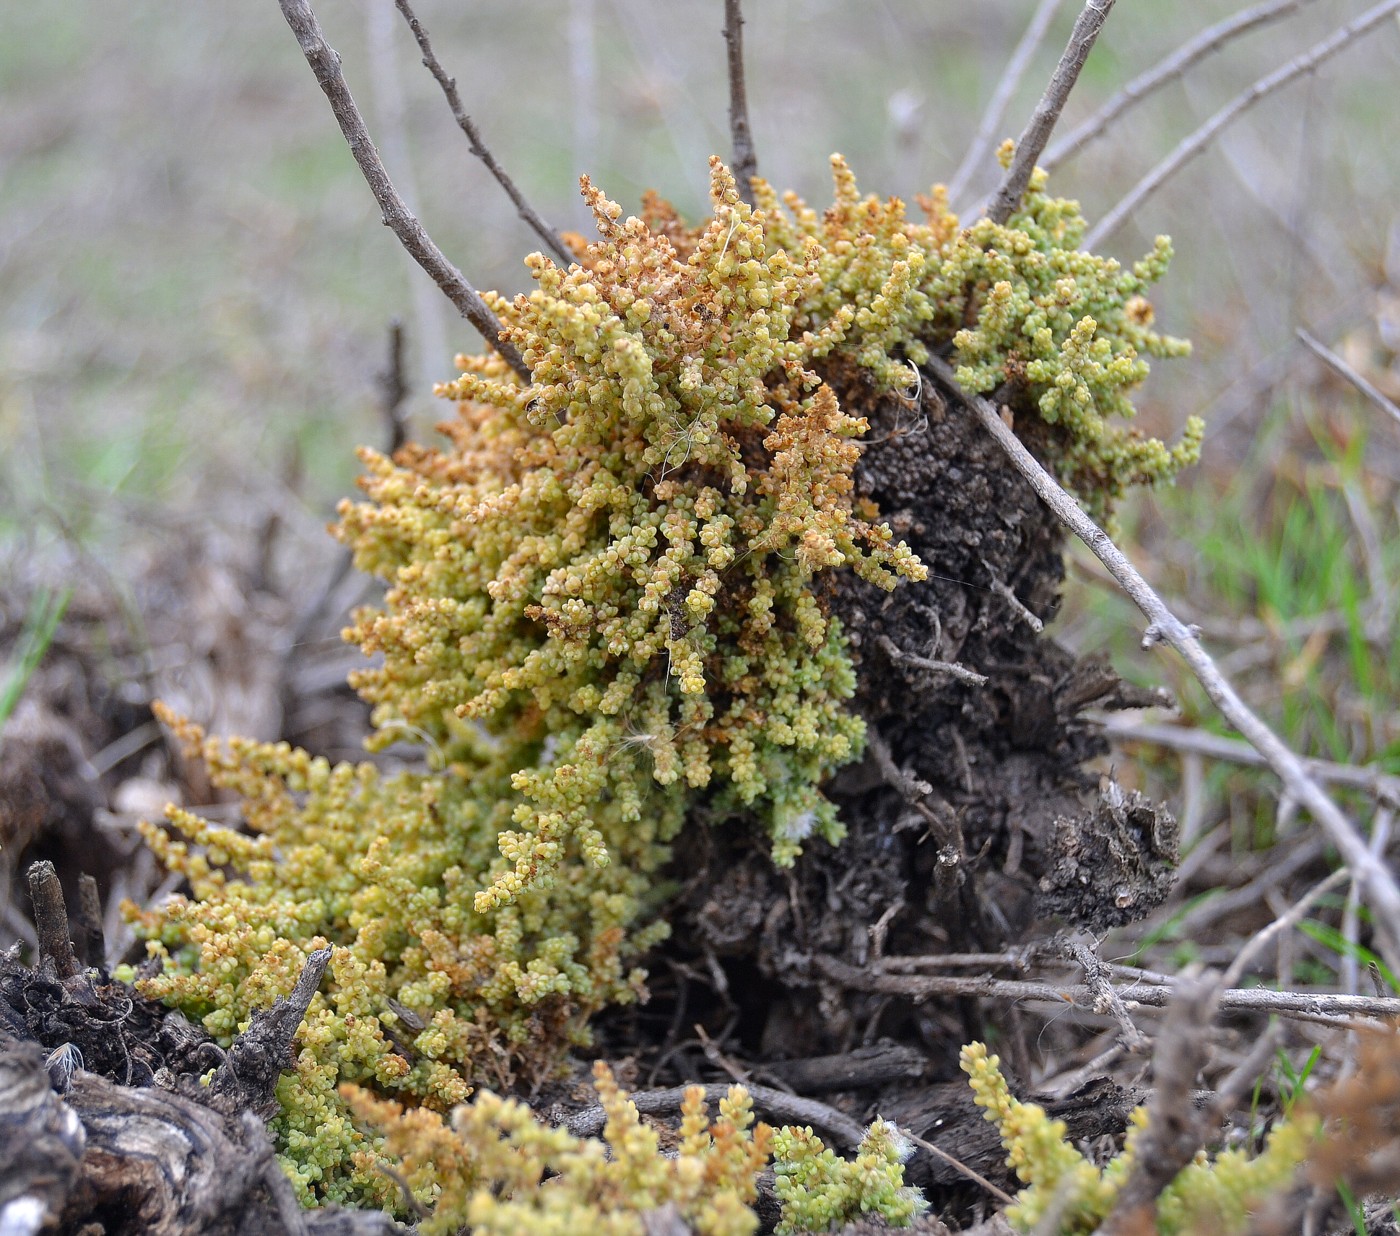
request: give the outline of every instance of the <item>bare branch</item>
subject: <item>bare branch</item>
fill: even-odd
[[[1373,404],[1400,423],[1400,408],[1382,392],[1351,366],[1336,353],[1324,345],[1303,328],[1297,328],[1297,335],[1327,366],[1351,384]]]
[[[1219,990],[1225,990],[1239,982],[1254,959],[1265,946],[1280,935],[1294,927],[1322,896],[1339,886],[1347,879],[1348,874],[1344,869],[1334,872],[1307,892],[1289,909],[1259,930],[1240,948],[1231,964],[1218,980]]]
[[[730,123],[733,151],[733,174],[739,194],[746,203],[753,205],[751,181],[757,174],[757,162],[748,113],[743,53],[741,0],[725,0],[725,16],[724,37],[726,41],[730,100]]]
[[[1030,62],[1041,43],[1063,0],[1041,0],[1005,68],[999,76],[997,86],[980,121],[972,142],[947,186],[948,198],[955,203],[960,201],[969,181],[986,158],[1004,118],[1006,110],[1020,83]]]
[[[531,373],[516,348],[501,338],[502,324],[466,278],[429,237],[394,186],[380,158],[342,74],[340,56],[328,45],[309,0],[279,0],[280,7],[329,103],[354,158],[380,206],[384,223],[393,231],[408,252],[490,345],[527,384],[531,381]]]
[[[976,1183],[1003,1204],[1015,1204],[1015,1198],[981,1174],[939,1147],[920,1137],[904,1126],[899,1126],[902,1135],[929,1153],[946,1163],[959,1173]]]
[[[1267,759],[1248,743],[1192,727],[1137,722],[1117,717],[1103,717],[1100,722],[1109,737],[1118,742],[1141,742],[1226,762],[1257,767],[1269,766]],[[1400,778],[1375,767],[1350,765],[1310,758],[1303,761],[1309,773],[1322,783],[1340,785],[1365,791],[1382,801],[1400,807]]]
[[[474,121],[465,113],[454,78],[446,73],[434,53],[426,30],[407,0],[395,0],[398,9],[410,28],[422,54],[422,62],[440,86],[455,120],[469,141],[471,152],[482,161],[515,206],[519,216],[554,254],[562,265],[568,266],[574,259],[555,229],[548,224],[528,202],[486,145]]]
[[[1262,755],[1281,780],[1288,795],[1308,809],[1363,887],[1376,910],[1387,960],[1393,969],[1400,964],[1400,886],[1386,864],[1370,850],[1360,833],[1329,798],[1304,764],[1245,703],[1205,650],[1196,633],[1177,618],[1118,547],[1029,452],[986,399],[968,394],[957,384],[952,367],[935,356],[927,365],[945,389],[973,412],[1060,521],[1092,551],[1149,621],[1144,643],[1165,642],[1177,651],[1224,716]],[[1400,8],[1400,0],[1388,0],[1388,7]]]
[[[1068,1006],[1095,1013],[1096,993],[1084,984],[995,978],[982,975],[901,974],[885,972],[885,964],[899,959],[891,958],[859,967],[820,954],[812,959],[817,972],[851,990],[904,997],[917,1001],[934,998],[970,997],[1012,1002],[1045,1001],[1062,1010]],[[1389,1020],[1400,1016],[1400,998],[1303,991],[1280,991],[1259,987],[1245,987],[1222,991],[1218,1007],[1221,1012],[1274,1014],[1306,1020],[1348,1024],[1359,1018]],[[1177,983],[1115,985],[1113,989],[1127,1010],[1167,1007],[1176,997]]]
[[[1039,163],[1046,171],[1050,171],[1098,137],[1123,114],[1158,90],[1181,77],[1196,64],[1234,39],[1256,28],[1286,17],[1313,0],[1266,0],[1204,29],[1155,65],[1133,79],[1086,120],[1051,146]]]
[[[1150,1047],[1149,1041],[1131,1020],[1120,996],[1109,981],[1111,971],[1099,955],[1097,945],[1090,947],[1077,939],[1066,943],[1066,952],[1079,966],[1083,974],[1085,985],[1092,995],[1095,1011],[1111,1016],[1120,1026],[1119,1040],[1130,1053],[1143,1053]]]
[[[1154,1091],[1148,1105],[1148,1121],[1140,1134],[1129,1175],[1099,1231],[1107,1236],[1155,1230],[1155,1200],[1200,1149],[1203,1130],[1191,1099],[1196,1076],[1209,1058],[1207,1035],[1215,1013],[1218,989],[1208,978],[1183,981],[1170,1009],[1153,1058]]]
[[[1135,185],[1131,191],[1101,219],[1085,238],[1083,248],[1092,250],[1122,225],[1140,205],[1186,164],[1208,147],[1217,136],[1253,105],[1299,77],[1311,72],[1400,9],[1400,0],[1383,0],[1306,51],[1254,83],[1178,144],[1174,150]]]
[[[878,642],[883,651],[895,662],[949,676],[973,686],[985,686],[989,680],[986,676],[957,663],[931,659],[908,652],[900,648],[887,636],[881,636]]]
[[[991,200],[986,214],[993,222],[1002,223],[1012,214],[1020,203],[1037,161],[1043,150],[1095,41],[1116,0],[1088,0],[1076,21],[1068,43],[1046,88],[1017,144],[1012,161],[1000,186]]]

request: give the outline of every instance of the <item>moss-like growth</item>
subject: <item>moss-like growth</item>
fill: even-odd
[[[869,1215],[877,1216],[892,1227],[903,1227],[929,1205],[917,1190],[904,1185],[903,1162],[912,1148],[893,1125],[878,1119],[868,1129],[852,1162],[840,1158],[807,1128],[784,1127],[774,1137],[774,1162],[776,1191],[782,1205],[782,1218],[776,1230],[781,1235],[803,1232],[822,1232]]]
[[[1107,1217],[1131,1173],[1139,1138],[1147,1122],[1146,1108],[1136,1109],[1123,1151],[1100,1169],[1068,1141],[1065,1122],[1051,1119],[1041,1107],[1014,1099],[999,1070],[999,1060],[980,1043],[972,1043],[962,1050],[962,1066],[987,1119],[996,1125],[1008,1154],[1007,1163],[1026,1186],[1006,1213],[1009,1222],[1023,1231],[1036,1230],[1047,1214],[1056,1215],[1054,1230],[1064,1236],[1094,1232]],[[1189,1232],[1225,1236],[1250,1230],[1249,1217],[1265,1200],[1280,1193],[1315,1147],[1321,1123],[1313,1112],[1297,1110],[1274,1125],[1262,1150],[1253,1156],[1243,1149],[1224,1151],[1211,1160],[1203,1152],[1177,1175],[1156,1201],[1156,1231],[1166,1236]]]
[[[1009,223],[960,226],[937,195],[915,223],[898,200],[863,198],[838,157],[835,204],[821,215],[758,184],[752,211],[715,160],[712,219],[692,230],[655,199],[633,220],[585,183],[601,236],[567,271],[536,254],[534,293],[492,303],[534,375],[527,387],[494,355],[462,359],[463,375],[441,391],[460,405],[443,451],[409,446],[392,460],[366,452],[368,502],[344,507],[340,531],[361,568],[388,581],[384,607],[360,613],[349,635],[379,661],[354,679],[375,710],[379,744],[419,736],[433,770],[388,777],[287,749],[239,742],[204,749],[216,781],[245,795],[252,837],[172,813],[181,842],[151,829],[151,844],[194,889],[138,919],[167,970],[145,990],[187,1010],[227,1042],[258,1008],[290,990],[307,952],[334,943],[333,981],[311,1007],[295,1072],[282,1083],[279,1149],[307,1199],[394,1201],[372,1164],[379,1146],[355,1129],[336,1087],[347,1080],[444,1113],[476,1084],[540,1078],[585,1037],[590,1013],[642,990],[629,960],[660,938],[654,877],[690,808],[758,821],[784,864],[812,837],[835,843],[843,829],[821,783],[863,745],[846,639],[826,603],[832,572],[846,567],[884,589],[924,577],[924,568],[852,488],[865,422],[846,413],[823,374],[862,365],[877,386],[912,386],[932,349],[956,353],[964,381],[979,391],[1007,385],[1042,411],[1049,460],[1093,505],[1106,506],[1127,484],[1166,478],[1192,454],[1195,430],[1173,451],[1110,423],[1145,372],[1144,354],[1174,355],[1185,346],[1152,333],[1143,289],[1166,265],[1166,242],[1131,272],[1075,249],[1084,228],[1074,204],[1046,197],[1039,177]]]
[[[580,1138],[540,1123],[526,1105],[485,1091],[454,1111],[449,1124],[428,1110],[405,1111],[397,1104],[378,1100],[362,1089],[346,1088],[346,1097],[358,1118],[385,1131],[388,1151],[400,1162],[404,1181],[434,1212],[420,1229],[428,1236],[468,1229],[476,1236],[571,1236],[576,1233],[643,1236],[645,1214],[668,1206],[700,1236],[750,1236],[759,1224],[753,1209],[757,1174],[767,1162],[773,1131],[765,1124],[754,1125],[751,1100],[743,1087],[732,1087],[713,1124],[706,1115],[704,1088],[692,1087],[684,1098],[675,1157],[662,1155],[657,1132],[644,1123],[604,1063],[594,1066],[594,1082],[607,1118],[602,1140]]]
[[[313,949],[335,944],[329,977],[307,1011],[293,1072],[282,1079],[273,1131],[291,1176],[306,1200],[395,1202],[395,1190],[373,1164],[375,1145],[356,1129],[336,1091],[338,1083],[357,1082],[443,1112],[468,1098],[473,1081],[506,1087],[550,1074],[566,1048],[587,1043],[587,1018],[604,1005],[632,1001],[643,991],[643,975],[627,963],[664,933],[664,925],[635,926],[659,852],[600,870],[576,859],[560,865],[553,891],[531,890],[489,916],[473,910],[473,893],[504,864],[494,840],[509,819],[513,765],[483,743],[471,779],[416,773],[382,776],[370,765],[331,765],[285,746],[235,741],[198,746],[216,784],[240,793],[252,835],[212,825],[174,808],[168,814],[182,841],[149,826],[144,833],[159,858],[191,881],[191,896],[176,896],[136,919],[165,972],[143,983],[145,994],[174,1003],[226,1044],[247,1025],[254,1011],[289,993]],[[192,745],[201,737],[193,727],[180,727]]]
[[[928,1206],[918,1191],[904,1186],[900,1134],[878,1119],[868,1130],[852,1162],[837,1157],[807,1128],[774,1129],[754,1121],[750,1096],[742,1086],[732,1086],[714,1123],[706,1117],[704,1087],[689,1087],[681,1106],[681,1122],[673,1155],[663,1155],[657,1131],[646,1125],[605,1064],[596,1062],[593,1080],[607,1118],[602,1142],[541,1124],[526,1105],[485,1092],[453,1112],[449,1123],[427,1110],[408,1111],[354,1086],[343,1090],[356,1118],[383,1131],[388,1152],[399,1162],[403,1181],[433,1212],[421,1227],[426,1236],[469,1229],[475,1236],[566,1236],[581,1232],[644,1236],[647,1215],[667,1208],[699,1236],[748,1236],[757,1230],[757,1177],[772,1151],[777,1193],[783,1209],[777,1233],[819,1232],[865,1215],[877,1215],[892,1227],[903,1227]]]

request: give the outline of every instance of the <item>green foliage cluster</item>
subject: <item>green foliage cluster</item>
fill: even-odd
[[[1051,1119],[1041,1107],[1014,1099],[999,1070],[999,1061],[979,1042],[964,1047],[961,1062],[987,1119],[996,1125],[1008,1153],[1007,1163],[1026,1186],[1006,1213],[1009,1222],[1023,1231],[1037,1230],[1049,1214],[1060,1236],[1095,1232],[1107,1217],[1132,1172],[1138,1141],[1147,1123],[1146,1109],[1136,1109],[1123,1150],[1101,1169],[1069,1142],[1064,1121]],[[1164,1236],[1180,1233],[1209,1233],[1220,1236],[1249,1231],[1249,1216],[1261,1203],[1285,1187],[1316,1145],[1321,1123],[1314,1113],[1296,1110],[1274,1125],[1262,1150],[1252,1157],[1245,1149],[1224,1150],[1211,1160],[1202,1152],[1178,1174],[1157,1199],[1156,1230]]]
[[[822,600],[829,572],[847,567],[881,588],[924,577],[924,567],[852,490],[865,421],[842,409],[832,375],[862,365],[876,385],[909,384],[932,348],[952,348],[974,388],[1013,383],[1040,405],[1063,449],[1062,471],[1104,502],[1130,482],[1168,477],[1191,450],[1144,443],[1106,422],[1144,371],[1140,356],[1182,350],[1151,332],[1141,289],[1165,264],[1165,244],[1133,274],[1072,249],[1083,231],[1075,205],[1046,197],[1037,178],[1018,216],[962,229],[936,195],[916,223],[897,199],[863,198],[838,157],[835,204],[822,214],[757,184],[755,210],[740,201],[727,170],[713,164],[713,218],[692,230],[656,199],[634,220],[585,183],[601,236],[566,271],[535,255],[536,291],[492,304],[534,375],[526,386],[494,355],[461,359],[462,376],[441,390],[460,405],[443,451],[408,446],[392,460],[366,452],[368,501],[343,508],[340,532],[361,568],[388,581],[383,608],[361,612],[348,635],[378,661],[354,679],[374,708],[378,744],[419,737],[431,768],[387,777],[366,766],[330,766],[299,751],[238,741],[203,748],[215,781],[245,796],[250,836],[173,811],[174,836],[148,829],[153,847],[193,890],[137,918],[166,971],[145,990],[190,1012],[225,1043],[294,982],[309,951],[333,943],[332,981],[312,1006],[276,1126],[281,1154],[307,1200],[394,1202],[374,1164],[382,1142],[357,1130],[337,1086],[350,1081],[438,1113],[462,1103],[472,1086],[540,1079],[585,1035],[590,1013],[643,991],[634,959],[663,935],[656,876],[689,809],[702,799],[713,818],[746,815],[767,829],[776,862],[791,862],[809,837],[838,841],[842,828],[820,785],[861,750],[863,723],[846,705],[856,684],[842,629]]]
[[[773,1146],[776,1193],[782,1205],[782,1217],[776,1233],[821,1232],[874,1214],[893,1227],[906,1226],[928,1206],[919,1190],[903,1185],[903,1162],[911,1148],[894,1126],[878,1118],[868,1129],[852,1162],[839,1157],[807,1128],[783,1127],[775,1133]]]
[[[643,974],[627,964],[666,930],[633,924],[649,893],[644,872],[622,863],[599,871],[582,863],[562,864],[552,892],[533,888],[490,915],[473,910],[473,894],[499,857],[494,838],[509,819],[511,763],[484,742],[471,779],[413,773],[383,776],[371,765],[329,764],[290,747],[236,740],[200,748],[215,784],[241,795],[251,835],[172,809],[168,814],[180,837],[149,826],[144,831],[158,858],[190,881],[190,895],[173,897],[136,920],[165,971],[142,984],[147,995],[174,1003],[226,1044],[263,1008],[292,989],[311,950],[335,944],[329,975],[304,1019],[293,1071],[282,1078],[272,1126],[284,1163],[305,1200],[393,1203],[396,1191],[373,1163],[377,1142],[357,1129],[336,1088],[353,1081],[444,1112],[467,1099],[476,1080],[502,1087],[550,1073],[565,1048],[587,1044],[587,1018],[601,1006],[632,1001],[643,991]],[[183,725],[186,740],[198,742],[198,731]]]

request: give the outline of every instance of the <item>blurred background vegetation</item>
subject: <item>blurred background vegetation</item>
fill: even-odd
[[[390,318],[403,318],[411,344],[409,411],[418,436],[444,414],[429,389],[477,339],[378,223],[377,212],[274,0],[233,5],[67,0],[62,5],[0,5],[0,553],[13,612],[32,613],[34,591],[102,576],[119,597],[135,574],[209,526],[234,535],[278,522],[287,601],[305,604],[336,552],[321,530],[356,474],[355,444],[384,440],[379,388]],[[1159,325],[1196,342],[1192,360],[1160,364],[1141,396],[1143,429],[1173,438],[1191,413],[1207,417],[1205,461],[1173,490],[1136,499],[1119,521],[1129,549],[1158,585],[1205,628],[1265,715],[1306,754],[1400,771],[1400,649],[1394,628],[1400,429],[1320,366],[1294,335],[1304,326],[1395,398],[1400,392],[1400,145],[1400,27],[1392,20],[1326,66],[1252,109],[1103,245],[1129,261],[1168,231],[1178,258],[1156,297]],[[417,9],[493,151],[548,220],[565,229],[587,226],[575,189],[583,170],[627,208],[652,186],[693,216],[705,209],[706,156],[729,151],[721,4],[594,0],[421,0]],[[844,152],[867,191],[909,198],[954,174],[1035,2],[748,0],[745,35],[751,112],[762,174],[819,205],[827,201],[827,154]],[[437,241],[479,287],[521,291],[534,238],[467,148],[390,0],[322,0],[317,11],[395,178]],[[1355,1],[1314,0],[1207,59],[1057,171],[1051,186],[1098,217],[1180,140],[1235,95],[1363,10]],[[1247,857],[1291,836],[1292,815],[1252,769],[1139,741],[1119,772],[1172,796],[1193,838],[1211,843],[1188,873],[1208,890],[1258,878]],[[1242,6],[1225,0],[1119,1],[1064,117],[1066,129],[1190,35]],[[1125,674],[1177,690],[1189,723],[1214,727],[1208,707],[1165,659],[1135,649],[1140,625],[1077,552],[1057,634],[1080,649],[1105,648]],[[1018,131],[1057,58],[1078,5],[1066,2],[1008,107],[1003,133]],[[1166,938],[1197,910],[1190,880],[1155,938]],[[968,189],[969,203],[996,180],[988,158]]]

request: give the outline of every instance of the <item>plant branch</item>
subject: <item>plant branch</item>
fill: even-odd
[[[1142,723],[1116,717],[1104,717],[1099,720],[1106,735],[1116,742],[1139,742],[1246,766],[1267,767],[1269,762],[1258,750],[1245,742],[1192,727]],[[1362,790],[1387,803],[1400,806],[1400,778],[1375,767],[1342,764],[1319,759],[1307,758],[1303,761],[1308,771],[1320,782]]]
[[[947,187],[948,199],[955,203],[960,201],[969,181],[988,154],[999,128],[1003,122],[1006,110],[1019,85],[1032,58],[1044,39],[1047,31],[1063,0],[1040,0],[1022,37],[998,80],[997,86],[979,123],[975,136]]]
[[[514,346],[501,338],[502,324],[466,278],[431,239],[392,183],[342,74],[340,57],[327,43],[309,0],[279,0],[279,5],[331,107],[352,154],[381,209],[383,220],[411,255],[457,308],[527,385],[531,380],[530,370]]]
[[[1081,983],[1061,983],[1039,980],[1000,979],[984,975],[907,974],[886,972],[883,960],[860,968],[827,956],[813,957],[814,968],[823,976],[851,990],[904,997],[914,1000],[970,997],[1012,1002],[1039,1001],[1092,1013],[1100,1012],[1095,1003],[1104,994]],[[1281,991],[1258,987],[1231,988],[1220,993],[1219,1012],[1272,1014],[1311,1020],[1350,1022],[1358,1018],[1389,1020],[1400,1016],[1400,998],[1332,993]],[[1112,990],[1127,1010],[1167,1007],[1176,998],[1178,983],[1137,983],[1113,985]]]
[[[1294,800],[1308,809],[1366,891],[1376,911],[1387,961],[1394,968],[1400,964],[1400,886],[1384,861],[1370,850],[1363,837],[1321,788],[1304,763],[1245,703],[1202,646],[1197,633],[1177,618],[1119,548],[1027,450],[988,400],[963,392],[947,362],[935,357],[927,365],[946,391],[968,407],[1004,449],[1010,459],[1060,521],[1092,551],[1148,620],[1143,645],[1165,642],[1177,651],[1227,720],[1261,753]],[[1400,0],[1387,0],[1391,7],[1400,8]]]
[[[1269,0],[1235,14],[1203,30],[1156,64],[1133,79],[1087,119],[1053,144],[1039,163],[1048,172],[1100,136],[1123,114],[1158,90],[1181,77],[1198,62],[1236,38],[1260,26],[1282,19],[1313,0]]]
[[[1049,82],[1016,146],[1014,155],[1001,184],[992,198],[986,214],[993,222],[1003,223],[1019,206],[1037,161],[1045,146],[1094,43],[1116,0],[1087,0],[1076,21],[1068,43]]]
[[[562,265],[568,266],[574,259],[557,232],[529,203],[486,145],[474,121],[465,111],[457,89],[456,80],[445,72],[435,54],[425,28],[407,0],[395,0],[396,6],[408,25],[422,54],[422,62],[438,83],[456,122],[468,139],[472,154],[482,161],[515,206],[519,216],[554,254]]]
[[[1140,205],[1186,164],[1208,147],[1220,133],[1256,103],[1299,77],[1311,72],[1400,9],[1400,0],[1383,0],[1304,52],[1249,87],[1178,144],[1175,149],[1135,185],[1125,197],[1107,213],[1085,238],[1083,248],[1091,251],[1122,225]]]
[[[740,196],[748,205],[753,206],[751,181],[757,174],[757,161],[748,112],[743,53],[741,0],[725,0],[725,24],[723,33],[726,42],[730,101],[729,115],[733,150],[733,173]]]
[[[1300,340],[1330,368],[1353,386],[1378,408],[1400,423],[1400,408],[1382,392],[1336,353],[1324,345],[1303,328],[1298,328],[1296,332]]]

